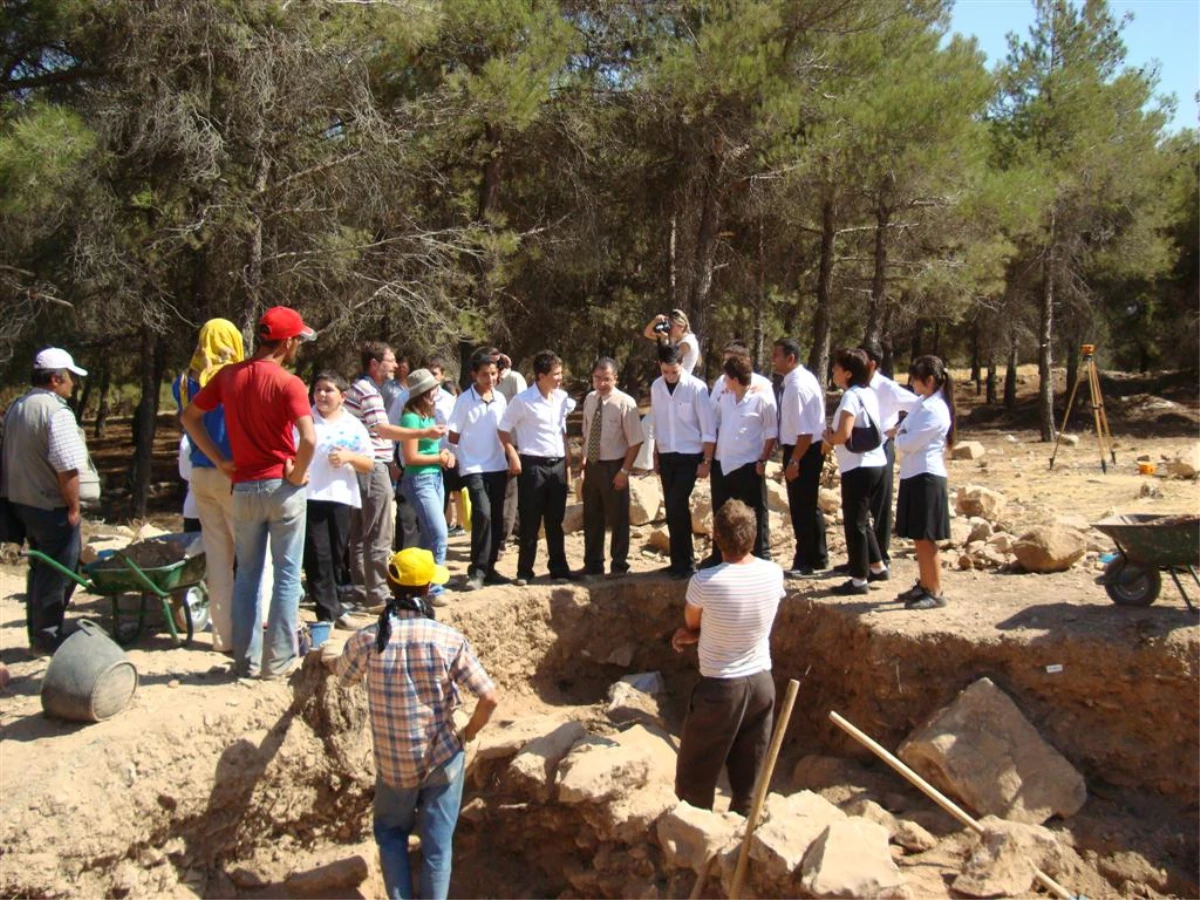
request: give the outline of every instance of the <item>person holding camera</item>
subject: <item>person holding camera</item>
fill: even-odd
[[[643,336],[650,340],[660,342],[666,341],[677,345],[681,348],[683,371],[689,375],[693,373],[699,361],[699,346],[697,336],[691,332],[689,319],[681,309],[674,309],[668,315],[658,314],[646,326],[643,331]]]

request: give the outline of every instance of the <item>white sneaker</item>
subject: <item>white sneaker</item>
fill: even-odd
[[[355,625],[349,613],[344,613],[334,620],[334,627],[337,629],[348,630],[357,630]]]

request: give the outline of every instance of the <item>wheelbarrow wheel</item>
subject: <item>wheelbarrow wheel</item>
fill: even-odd
[[[1147,607],[1153,604],[1161,592],[1161,577],[1157,568],[1149,568],[1126,563],[1105,587],[1110,598],[1116,605],[1139,607]]]
[[[174,595],[172,604],[173,614],[178,630],[187,632],[183,645],[188,647],[197,631],[202,631],[207,627],[209,620],[208,595],[203,585],[194,585]]]

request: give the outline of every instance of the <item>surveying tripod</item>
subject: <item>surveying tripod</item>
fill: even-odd
[[[1095,358],[1095,344],[1083,344],[1081,348],[1083,366],[1069,396],[1061,427],[1058,432],[1049,465],[1053,469],[1060,443],[1067,426],[1080,384],[1087,378],[1091,400],[1094,422],[1099,449],[1102,472],[1107,473],[1106,454],[1116,464],[1115,449],[1105,410]]]

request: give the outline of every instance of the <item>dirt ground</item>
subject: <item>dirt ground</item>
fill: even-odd
[[[1034,724],[1087,775],[1092,799],[1072,825],[1074,839],[1112,884],[1131,883],[1125,896],[1188,895],[1200,881],[1196,846],[1199,628],[1168,580],[1156,606],[1141,610],[1114,607],[1095,580],[1097,550],[1068,572],[1047,576],[958,569],[948,553],[944,575],[949,608],[929,613],[907,613],[891,599],[915,579],[915,563],[898,545],[892,580],[866,598],[842,599],[827,595],[834,581],[799,582],[784,606],[774,644],[778,677],[806,675],[797,733],[790,738],[781,772],[809,751],[862,758],[823,717],[834,706],[890,746],[978,674],[999,675],[1025,699]],[[338,749],[348,755],[336,772],[325,764],[332,751],[311,708],[298,706],[294,684],[240,684],[229,677],[227,658],[211,651],[210,634],[199,634],[191,647],[174,647],[165,631],[146,636],[128,652],[141,680],[131,708],[110,721],[85,727],[42,717],[38,692],[48,661],[25,652],[22,565],[0,565],[0,655],[13,679],[0,693],[0,822],[0,891],[7,895],[282,896],[285,876],[355,852],[375,860],[360,808],[339,811],[348,783],[344,770],[370,753],[369,745]],[[507,693],[502,718],[598,698],[619,660],[630,671],[661,667],[679,687],[691,671],[666,650],[683,587],[650,574],[667,560],[644,546],[649,528],[635,530],[631,577],[594,584],[590,604],[581,588],[498,588],[456,597],[447,617],[464,628]],[[950,462],[951,487],[981,483],[1009,500],[1000,519],[1013,531],[1068,515],[1092,522],[1115,513],[1196,513],[1200,507],[1198,482],[1138,475],[1136,457],[1169,458],[1196,445],[1198,416],[1194,390],[1167,400],[1133,384],[1113,415],[1117,461],[1103,473],[1091,431],[1077,430],[1079,445],[1061,447],[1053,472],[1048,468],[1049,448],[1026,426],[1027,406],[1007,420],[974,415],[971,391],[963,398],[964,434],[988,448],[982,460]],[[178,530],[166,462],[153,522]],[[108,600],[78,594],[69,615],[108,621]],[[120,465],[118,426],[99,452],[101,470]],[[465,572],[468,537],[451,539],[450,570]],[[455,893],[469,897],[488,879],[463,875]],[[582,534],[567,536],[572,566],[582,566]],[[258,775],[284,766],[294,791]],[[298,738],[281,723],[301,715],[312,725]],[[776,529],[776,559],[790,556],[790,537]],[[515,574],[515,547],[501,559],[500,572]],[[222,818],[238,804],[255,808],[252,817]],[[844,544],[831,524],[831,549],[837,562]],[[167,435],[158,448],[172,462],[174,444]],[[380,891],[374,874],[358,895]],[[220,789],[222,772],[239,771]]]

